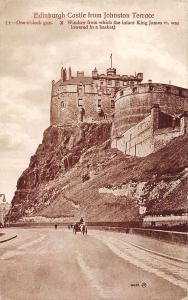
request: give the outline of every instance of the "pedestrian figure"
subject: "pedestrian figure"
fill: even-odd
[[[55,231],[57,228],[57,224],[55,224]]]

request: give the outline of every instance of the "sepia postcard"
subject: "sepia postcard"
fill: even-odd
[[[188,210],[188,14],[188,0],[69,0],[0,0],[0,300],[188,300],[187,287],[188,275],[187,232]]]

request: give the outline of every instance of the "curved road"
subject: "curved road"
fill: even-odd
[[[18,234],[17,238],[8,242],[0,244],[0,300],[114,300],[173,300],[186,299],[186,282],[188,279],[187,264],[178,260],[174,260],[148,252],[131,244],[132,239],[131,235],[109,232],[90,230],[88,236],[82,236],[79,232],[76,236],[70,231],[59,227],[57,230],[44,228],[32,229],[8,229],[9,233]]]

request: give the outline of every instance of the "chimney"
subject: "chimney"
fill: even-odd
[[[159,117],[160,109],[159,104],[154,104],[152,108],[151,109],[151,114],[153,126],[153,132],[159,128]]]
[[[96,68],[95,66],[95,68],[92,72],[92,77],[97,77],[98,76],[98,72]]]
[[[62,66],[61,71],[61,79],[63,82],[67,80],[67,72],[65,67],[65,70]]]
[[[52,80],[52,87],[51,91],[53,94],[55,85],[55,80]]]
[[[61,69],[61,79],[63,82],[64,71],[63,66]]]

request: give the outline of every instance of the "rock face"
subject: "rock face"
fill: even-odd
[[[162,149],[144,158],[126,156],[116,149],[110,149],[110,139],[111,123],[90,124],[82,123],[78,126],[50,127],[45,131],[42,143],[32,157],[28,168],[22,174],[17,183],[17,189],[14,196],[9,216],[12,222],[24,217],[43,218],[60,218],[65,221],[77,220],[81,215],[88,221],[118,221],[139,220],[141,209],[144,205],[147,214],[178,213],[185,212],[187,207],[187,197],[188,155],[187,150],[188,135],[183,136],[175,139]]]
[[[39,208],[50,204],[57,195],[54,190],[49,188],[52,184],[52,182],[63,176],[68,172],[79,162],[80,158],[84,152],[95,145],[99,145],[109,140],[110,137],[111,123],[92,124],[82,123],[78,126],[50,127],[44,132],[42,144],[40,144],[35,154],[31,158],[29,166],[22,174],[17,183],[17,190],[12,201],[11,218],[17,218],[21,216],[29,214]],[[40,190],[43,192],[41,197]]]

